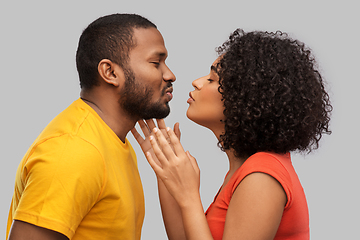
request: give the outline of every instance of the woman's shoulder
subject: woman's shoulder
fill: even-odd
[[[266,171],[289,171],[286,169],[290,166],[292,166],[290,153],[281,154],[277,153],[267,152],[257,152],[248,158],[242,165],[238,170],[236,174],[240,176],[244,174],[247,174],[258,171],[262,172],[265,171],[264,173],[269,173]]]
[[[237,170],[230,179],[226,190],[230,198],[240,183],[248,176],[255,173],[259,173],[266,174],[277,180],[281,184],[285,191],[290,194],[291,190],[290,188],[292,179],[291,176],[292,166],[291,164],[290,153],[282,154],[273,153],[269,152],[258,152],[247,159]]]

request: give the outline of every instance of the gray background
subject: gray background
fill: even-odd
[[[334,108],[331,126],[334,134],[324,136],[319,150],[307,156],[293,154],[293,161],[306,193],[310,211],[311,239],[354,239],[359,225],[359,177],[357,169],[359,158],[356,153],[359,142],[358,115],[358,93],[359,45],[359,16],[356,1],[258,1],[134,1],[25,1],[1,1],[0,6],[0,55],[1,85],[0,89],[1,115],[1,176],[0,236],[4,236],[9,207],[13,191],[15,172],[20,161],[29,146],[49,121],[80,96],[75,61],[75,55],[78,39],[82,31],[90,22],[103,15],[119,12],[139,13],[153,21],[164,36],[169,55],[167,63],[176,75],[174,98],[171,103],[172,111],[166,122],[171,126],[178,120],[182,131],[182,144],[197,158],[201,171],[201,191],[204,208],[208,207],[223,180],[228,167],[226,156],[216,147],[217,141],[210,131],[193,123],[186,118],[188,92],[192,90],[191,81],[208,73],[210,64],[217,58],[214,49],[225,40],[234,29],[241,27],[247,31],[256,30],[275,31],[279,29],[304,42],[312,48],[318,60],[321,71],[328,83]],[[130,133],[129,138],[136,151],[146,199],[146,215],[143,228],[142,239],[166,239],[158,202],[155,176]]]

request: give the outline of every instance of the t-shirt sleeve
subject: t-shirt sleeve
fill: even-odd
[[[232,187],[232,195],[237,187],[243,179],[247,176],[252,173],[259,172],[267,174],[271,176],[279,182],[284,190],[286,194],[287,198],[287,202],[285,208],[291,205],[292,199],[292,184],[290,175],[287,170],[281,162],[277,157],[271,154],[265,153],[257,153],[245,161],[245,162],[241,168],[237,173],[238,175]]]
[[[73,236],[79,224],[99,198],[103,189],[105,178],[105,166],[102,157],[94,146],[80,138],[68,135],[52,138],[37,145],[30,153],[21,173],[21,180],[24,187],[17,210],[15,212],[14,219],[23,221],[62,233],[69,238]]]

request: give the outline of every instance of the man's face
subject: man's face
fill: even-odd
[[[133,37],[136,42],[136,46],[129,52],[129,60],[127,66],[124,70],[126,79],[125,84],[120,93],[119,103],[130,115],[140,119],[163,118],[169,114],[170,110],[168,103],[172,98],[172,83],[176,79],[174,75],[165,63],[167,57],[167,53],[162,36],[156,28],[140,29],[134,29]]]

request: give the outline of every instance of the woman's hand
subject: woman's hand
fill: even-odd
[[[134,137],[140,146],[145,155],[148,151],[152,156],[154,160],[157,164],[159,164],[159,160],[158,162],[156,155],[154,153],[150,143],[149,137],[153,134],[152,130],[156,127],[155,123],[153,119],[149,119],[151,120],[142,120],[138,121],[138,123],[144,135],[144,138],[140,135],[136,129],[134,127],[131,131]],[[159,129],[162,131],[168,142],[170,142],[170,140],[166,130],[166,126],[164,120],[162,119],[156,119],[157,124]],[[181,133],[179,127],[179,123],[175,123],[174,127],[174,131],[178,139],[180,139]]]
[[[147,120],[145,124],[143,120],[138,122],[146,138],[142,138],[135,128],[131,131],[140,145],[148,161],[158,177],[159,196],[164,222],[169,239],[199,239],[199,235],[203,239],[212,239],[211,233],[206,220],[200,197],[199,189],[200,183],[200,172],[195,159],[187,151],[186,153],[180,143],[180,132],[178,122],[174,127],[174,131],[166,127],[163,120],[157,120],[158,129],[153,120]]]
[[[150,141],[153,151],[146,151],[146,158],[158,177],[160,178],[170,193],[176,200],[180,207],[185,207],[192,204],[195,201],[199,201],[200,199],[199,189],[200,183],[200,172],[195,158],[191,156],[189,152],[185,152],[176,134],[170,128],[166,128],[164,136],[163,131],[154,127],[153,134],[149,136]],[[155,153],[156,159],[153,157]]]
[[[165,227],[169,239],[180,240],[186,239],[182,216],[179,206],[176,201],[173,197],[168,191],[166,187],[162,181],[158,177],[158,183],[159,199],[161,206],[162,213]],[[141,147],[144,153],[148,152],[152,157],[153,161],[161,167],[160,163],[157,158],[151,146],[150,142],[149,137],[155,134],[151,131],[156,127],[154,120],[148,120],[144,121],[142,120],[138,122],[144,135],[144,138],[137,132],[135,128],[131,131],[137,141]],[[163,133],[166,137],[168,142],[170,142],[169,135],[167,134],[166,127],[164,120],[157,120],[158,127]],[[179,122],[174,125],[174,131],[178,139],[180,139]]]

